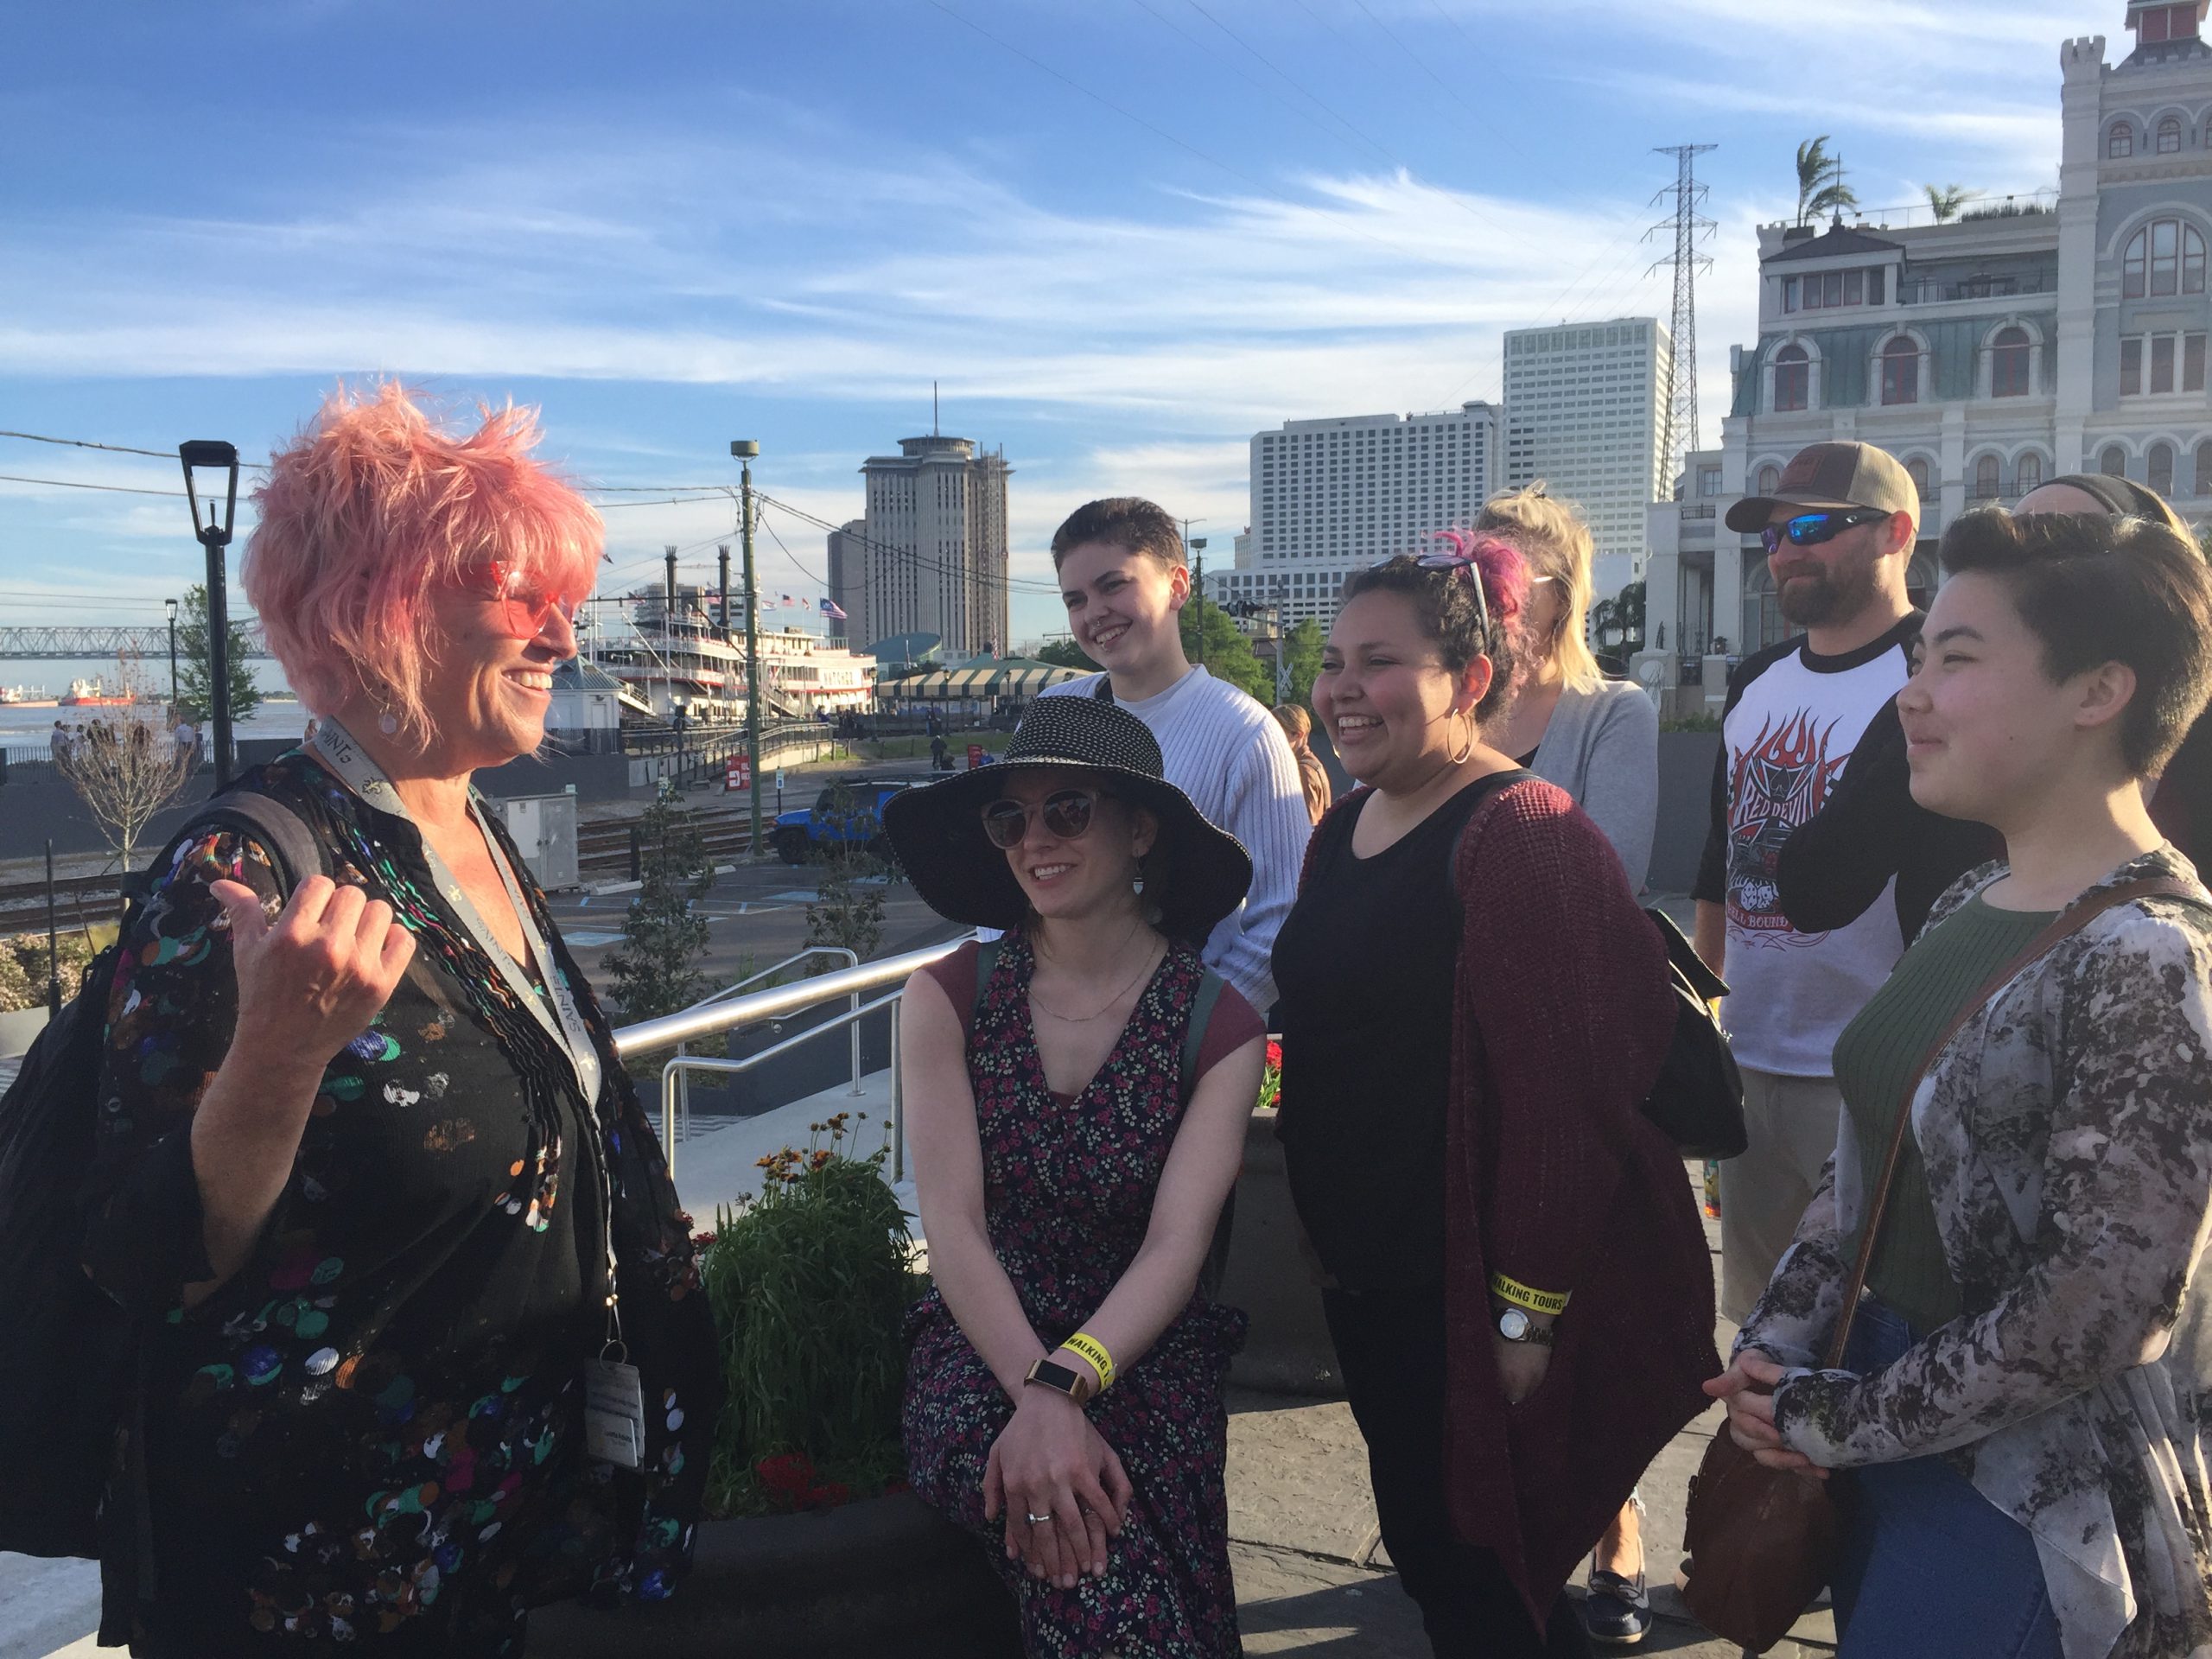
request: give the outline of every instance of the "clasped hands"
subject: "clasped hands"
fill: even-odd
[[[990,1447],[983,1484],[984,1516],[988,1521],[1005,1512],[1007,1556],[1024,1561],[1031,1577],[1071,1589],[1082,1573],[1101,1577],[1106,1570],[1107,1543],[1122,1529],[1133,1489],[1119,1459],[1073,1399],[1050,1389],[1032,1385],[1020,1389],[1013,1419]]]
[[[1831,1471],[1783,1445],[1775,1423],[1774,1389],[1788,1374],[1786,1368],[1754,1350],[1739,1351],[1723,1374],[1701,1384],[1707,1395],[1726,1402],[1729,1431],[1735,1442],[1765,1466],[1779,1470],[1796,1471],[1826,1481]]]

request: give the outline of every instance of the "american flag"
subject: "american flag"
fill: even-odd
[[[847,613],[830,599],[825,596],[819,600],[820,613],[829,619],[839,620],[849,620]]]

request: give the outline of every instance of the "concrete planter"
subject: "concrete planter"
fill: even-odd
[[[1230,1366],[1230,1381],[1238,1385],[1270,1392],[1333,1398],[1344,1394],[1342,1378],[1293,1205],[1282,1147],[1274,1136],[1276,1112],[1255,1109],[1248,1128],[1244,1160],[1236,1194],[1235,1224],[1219,1300],[1245,1310],[1250,1320],[1246,1345]]]
[[[27,1052],[37,1033],[47,1025],[49,1017],[47,1008],[42,1005],[35,1008],[0,1013],[0,1059],[12,1058]]]
[[[816,1513],[708,1522],[700,1525],[693,1570],[670,1600],[603,1613],[570,1604],[538,1610],[530,1617],[528,1646],[534,1659],[724,1659],[737,1654],[750,1659],[1021,1659],[1015,1604],[977,1542],[908,1493]]]

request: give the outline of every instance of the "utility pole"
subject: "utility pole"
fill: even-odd
[[[763,852],[760,735],[760,704],[761,687],[758,628],[758,597],[754,545],[754,510],[749,461],[759,455],[760,447],[756,441],[739,440],[730,442],[731,454],[741,461],[741,524],[746,625],[747,675],[747,741],[749,760],[750,804],[749,855],[757,860]]]
[[[179,603],[173,598],[164,601],[167,618],[169,661],[170,718],[174,721],[178,716],[176,624]]]
[[[1204,588],[1204,553],[1207,538],[1200,537],[1188,541],[1194,558],[1194,590],[1198,605],[1197,651],[1196,661],[1201,666],[1205,661],[1205,601]]]
[[[1656,194],[1654,203],[1673,197],[1673,214],[1647,232],[1647,238],[1671,232],[1673,256],[1649,267],[1651,272],[1670,265],[1674,280],[1670,354],[1666,374],[1662,454],[1667,475],[1654,481],[1654,499],[1667,499],[1686,464],[1686,453],[1698,443],[1694,276],[1700,267],[1710,270],[1712,260],[1694,251],[1698,238],[1712,236],[1716,222],[1697,212],[1707,195],[1707,188],[1694,181],[1694,157],[1718,147],[1711,143],[1656,148],[1678,160],[1677,182]]]

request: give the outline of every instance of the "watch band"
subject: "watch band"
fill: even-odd
[[[1026,1383],[1046,1388],[1065,1395],[1080,1405],[1085,1402],[1090,1392],[1089,1383],[1082,1375],[1072,1368],[1058,1363],[1049,1357],[1041,1357],[1033,1363],[1025,1377]]]

